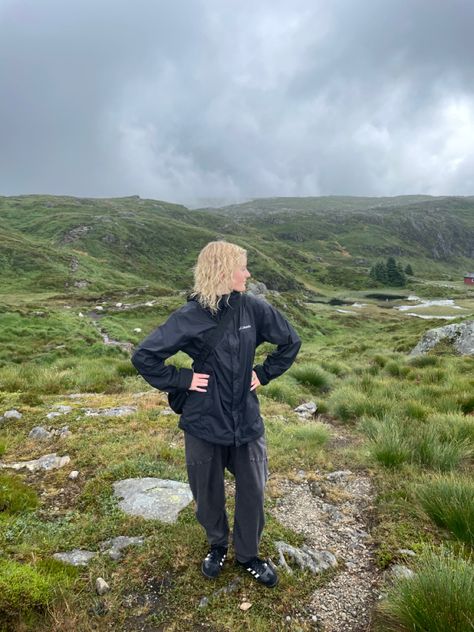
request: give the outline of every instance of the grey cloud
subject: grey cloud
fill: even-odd
[[[0,101],[0,194],[43,192],[83,195],[139,195],[187,203],[200,198],[280,195],[437,193],[472,194],[471,166],[474,161],[473,39],[470,32],[474,16],[474,6],[469,0],[384,0],[320,0],[220,2],[216,0],[165,2],[115,0],[63,2],[50,0],[3,1],[0,5],[0,75],[3,97]]]

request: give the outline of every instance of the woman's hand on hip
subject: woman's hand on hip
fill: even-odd
[[[209,374],[199,373],[194,372],[191,384],[188,390],[193,390],[201,392],[207,392],[207,388],[208,384]]]
[[[252,374],[251,388],[250,389],[251,391],[255,389],[259,386],[261,386],[261,384],[257,375],[255,371],[253,369]]]

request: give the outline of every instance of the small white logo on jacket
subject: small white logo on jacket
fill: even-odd
[[[251,328],[251,325],[245,325],[240,327],[239,326],[239,330]]]

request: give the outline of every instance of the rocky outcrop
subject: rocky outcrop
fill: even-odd
[[[426,353],[435,347],[441,341],[446,340],[452,344],[454,349],[459,353],[463,355],[474,355],[474,321],[466,321],[466,322],[455,324],[451,324],[441,327],[428,330],[424,335],[418,344],[414,347],[410,353],[411,356],[417,356]]]

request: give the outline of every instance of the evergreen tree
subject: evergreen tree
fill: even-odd
[[[401,287],[406,285],[406,277],[402,267],[401,263],[398,263],[397,266],[398,277],[396,285]]]
[[[406,268],[405,266],[405,274],[411,276],[415,275],[414,274],[413,270],[410,264],[407,264]]]
[[[398,285],[399,275],[396,262],[394,257],[391,256],[387,258],[386,264],[386,268],[387,284],[390,285]]]
[[[375,266],[375,276],[376,280],[384,284],[387,283],[387,273],[385,264],[382,262],[378,262]]]

